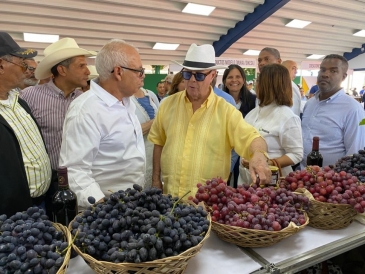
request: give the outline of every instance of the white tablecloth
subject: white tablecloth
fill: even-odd
[[[194,258],[190,259],[188,266],[185,272],[187,274],[221,274],[234,273],[247,274],[259,269],[261,266],[244,253],[235,245],[221,241],[215,234],[213,231],[204,244],[201,250]],[[73,273],[82,274],[92,274],[94,272],[84,261],[80,256],[70,260],[68,271],[65,273],[69,274]]]
[[[365,226],[356,221],[355,221],[347,227],[339,230],[326,230],[316,229],[308,226],[306,227],[298,233],[281,241],[273,246],[269,247],[259,248],[252,249],[258,254],[271,263],[277,264],[286,260],[294,258],[299,255],[315,249],[342,239],[352,235],[357,235],[361,233],[365,234]]]

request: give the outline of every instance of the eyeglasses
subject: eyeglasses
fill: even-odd
[[[27,70],[31,71],[29,72],[34,72],[36,69],[37,68],[24,64],[27,66]]]
[[[197,82],[198,81],[204,81],[207,75],[208,76],[212,71],[212,70],[205,74],[205,73],[198,72],[194,73],[193,73],[190,71],[181,71],[182,77],[186,80],[190,80],[190,78],[191,78],[193,74]]]
[[[139,72],[139,77],[142,77],[144,74],[145,68],[142,68],[138,70],[139,69],[134,69],[122,66],[118,66],[124,69],[130,70],[132,71]],[[111,72],[112,73],[114,72],[114,68]]]
[[[2,60],[13,64],[21,67],[22,68],[22,72],[25,73],[29,67],[28,66],[28,65],[23,62],[22,64],[15,63],[4,59],[0,59]]]

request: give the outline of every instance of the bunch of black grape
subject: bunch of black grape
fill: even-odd
[[[32,207],[24,212],[19,212],[9,218],[5,215],[0,215],[0,273],[13,273],[17,274],[24,273],[45,273],[49,274],[56,273],[63,263],[66,252],[69,247],[62,232],[57,230],[53,227],[51,222],[45,214],[44,210],[37,207]]]
[[[357,177],[360,182],[365,183],[365,149],[363,150],[359,150],[359,153],[356,153],[350,156],[345,156],[338,160],[335,165],[334,170],[339,173],[341,171],[346,171],[347,173],[351,173],[352,175]]]
[[[210,223],[207,217],[207,212],[201,207],[195,207],[191,205],[179,203],[178,198],[173,198],[169,195],[162,195],[161,190],[154,188],[143,189],[138,185],[134,185],[133,189],[121,190],[112,194],[101,203],[95,204],[94,197],[89,197],[89,202],[94,205],[86,210],[71,223],[71,232],[76,238],[74,242],[82,252],[89,254],[98,260],[120,263],[124,262],[139,263],[177,255],[201,242],[208,230]]]

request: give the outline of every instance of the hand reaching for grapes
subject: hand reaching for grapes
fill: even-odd
[[[269,184],[271,181],[271,172],[268,165],[267,160],[263,153],[257,152],[259,153],[255,153],[249,162],[249,169],[250,175],[252,179],[252,183],[256,183],[258,179],[260,184]]]

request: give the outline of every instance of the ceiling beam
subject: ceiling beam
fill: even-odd
[[[291,0],[271,0],[266,2],[262,5],[258,6],[253,13],[248,14],[245,19],[237,23],[235,27],[228,30],[227,34],[220,37],[219,40],[214,42],[213,45],[215,49],[216,56],[220,56],[223,53],[234,43],[274,13]]]

